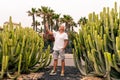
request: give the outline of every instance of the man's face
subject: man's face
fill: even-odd
[[[60,32],[64,32],[64,26],[60,26],[59,29]]]

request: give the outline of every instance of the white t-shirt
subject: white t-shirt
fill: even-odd
[[[64,32],[60,34],[59,31],[55,32],[54,30],[53,33],[55,40],[53,50],[59,50],[63,48],[64,46],[64,40],[68,40],[68,36],[67,33]]]

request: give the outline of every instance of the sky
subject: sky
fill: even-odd
[[[98,12],[102,11],[103,7],[108,7],[113,8],[114,6],[114,2],[116,1],[118,5],[118,9],[120,6],[120,0],[0,0],[0,25],[2,26],[4,22],[8,21],[9,20],[9,16],[13,16],[12,17],[13,22],[17,23],[21,22],[22,26],[27,27],[31,26],[32,21],[32,17],[29,17],[27,13],[28,10],[31,10],[31,8],[41,8],[41,6],[47,6],[54,10],[55,12],[56,13],[71,15],[76,22],[82,17],[87,17],[89,13],[93,12],[93,11],[97,13],[100,13]]]

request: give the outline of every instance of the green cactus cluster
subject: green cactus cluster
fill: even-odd
[[[120,7],[118,12],[118,9],[116,1],[115,4],[114,8],[110,9],[108,8],[110,7],[104,7],[102,12],[99,13],[101,14],[97,14],[94,12],[89,14],[88,18],[88,22],[84,25],[81,24],[81,29],[78,34],[75,35],[76,37],[74,41],[74,60],[77,67],[80,71],[82,75],[87,76],[87,75],[91,76],[98,76],[103,78],[106,80],[112,80],[120,79],[120,44]]]
[[[29,28],[24,28],[20,26],[22,25],[14,26],[12,22],[11,18],[10,16],[9,24],[3,26],[3,30],[0,33],[0,71],[0,79],[1,79],[6,75],[8,77],[13,79],[18,77],[21,73],[26,73],[38,71],[40,69],[46,67],[50,64],[52,56],[49,53],[50,49],[48,46],[48,48],[44,53],[43,49],[44,45],[43,38],[36,33],[36,32]]]

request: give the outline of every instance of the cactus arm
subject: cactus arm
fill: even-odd
[[[120,69],[117,64],[115,55],[114,53],[112,57],[113,59],[113,66],[119,73],[120,71]]]
[[[16,79],[20,74],[21,70],[21,66],[22,58],[22,54],[20,54],[19,57],[18,69],[17,74],[13,75],[12,76],[8,70],[7,72],[7,76],[12,79]]]

